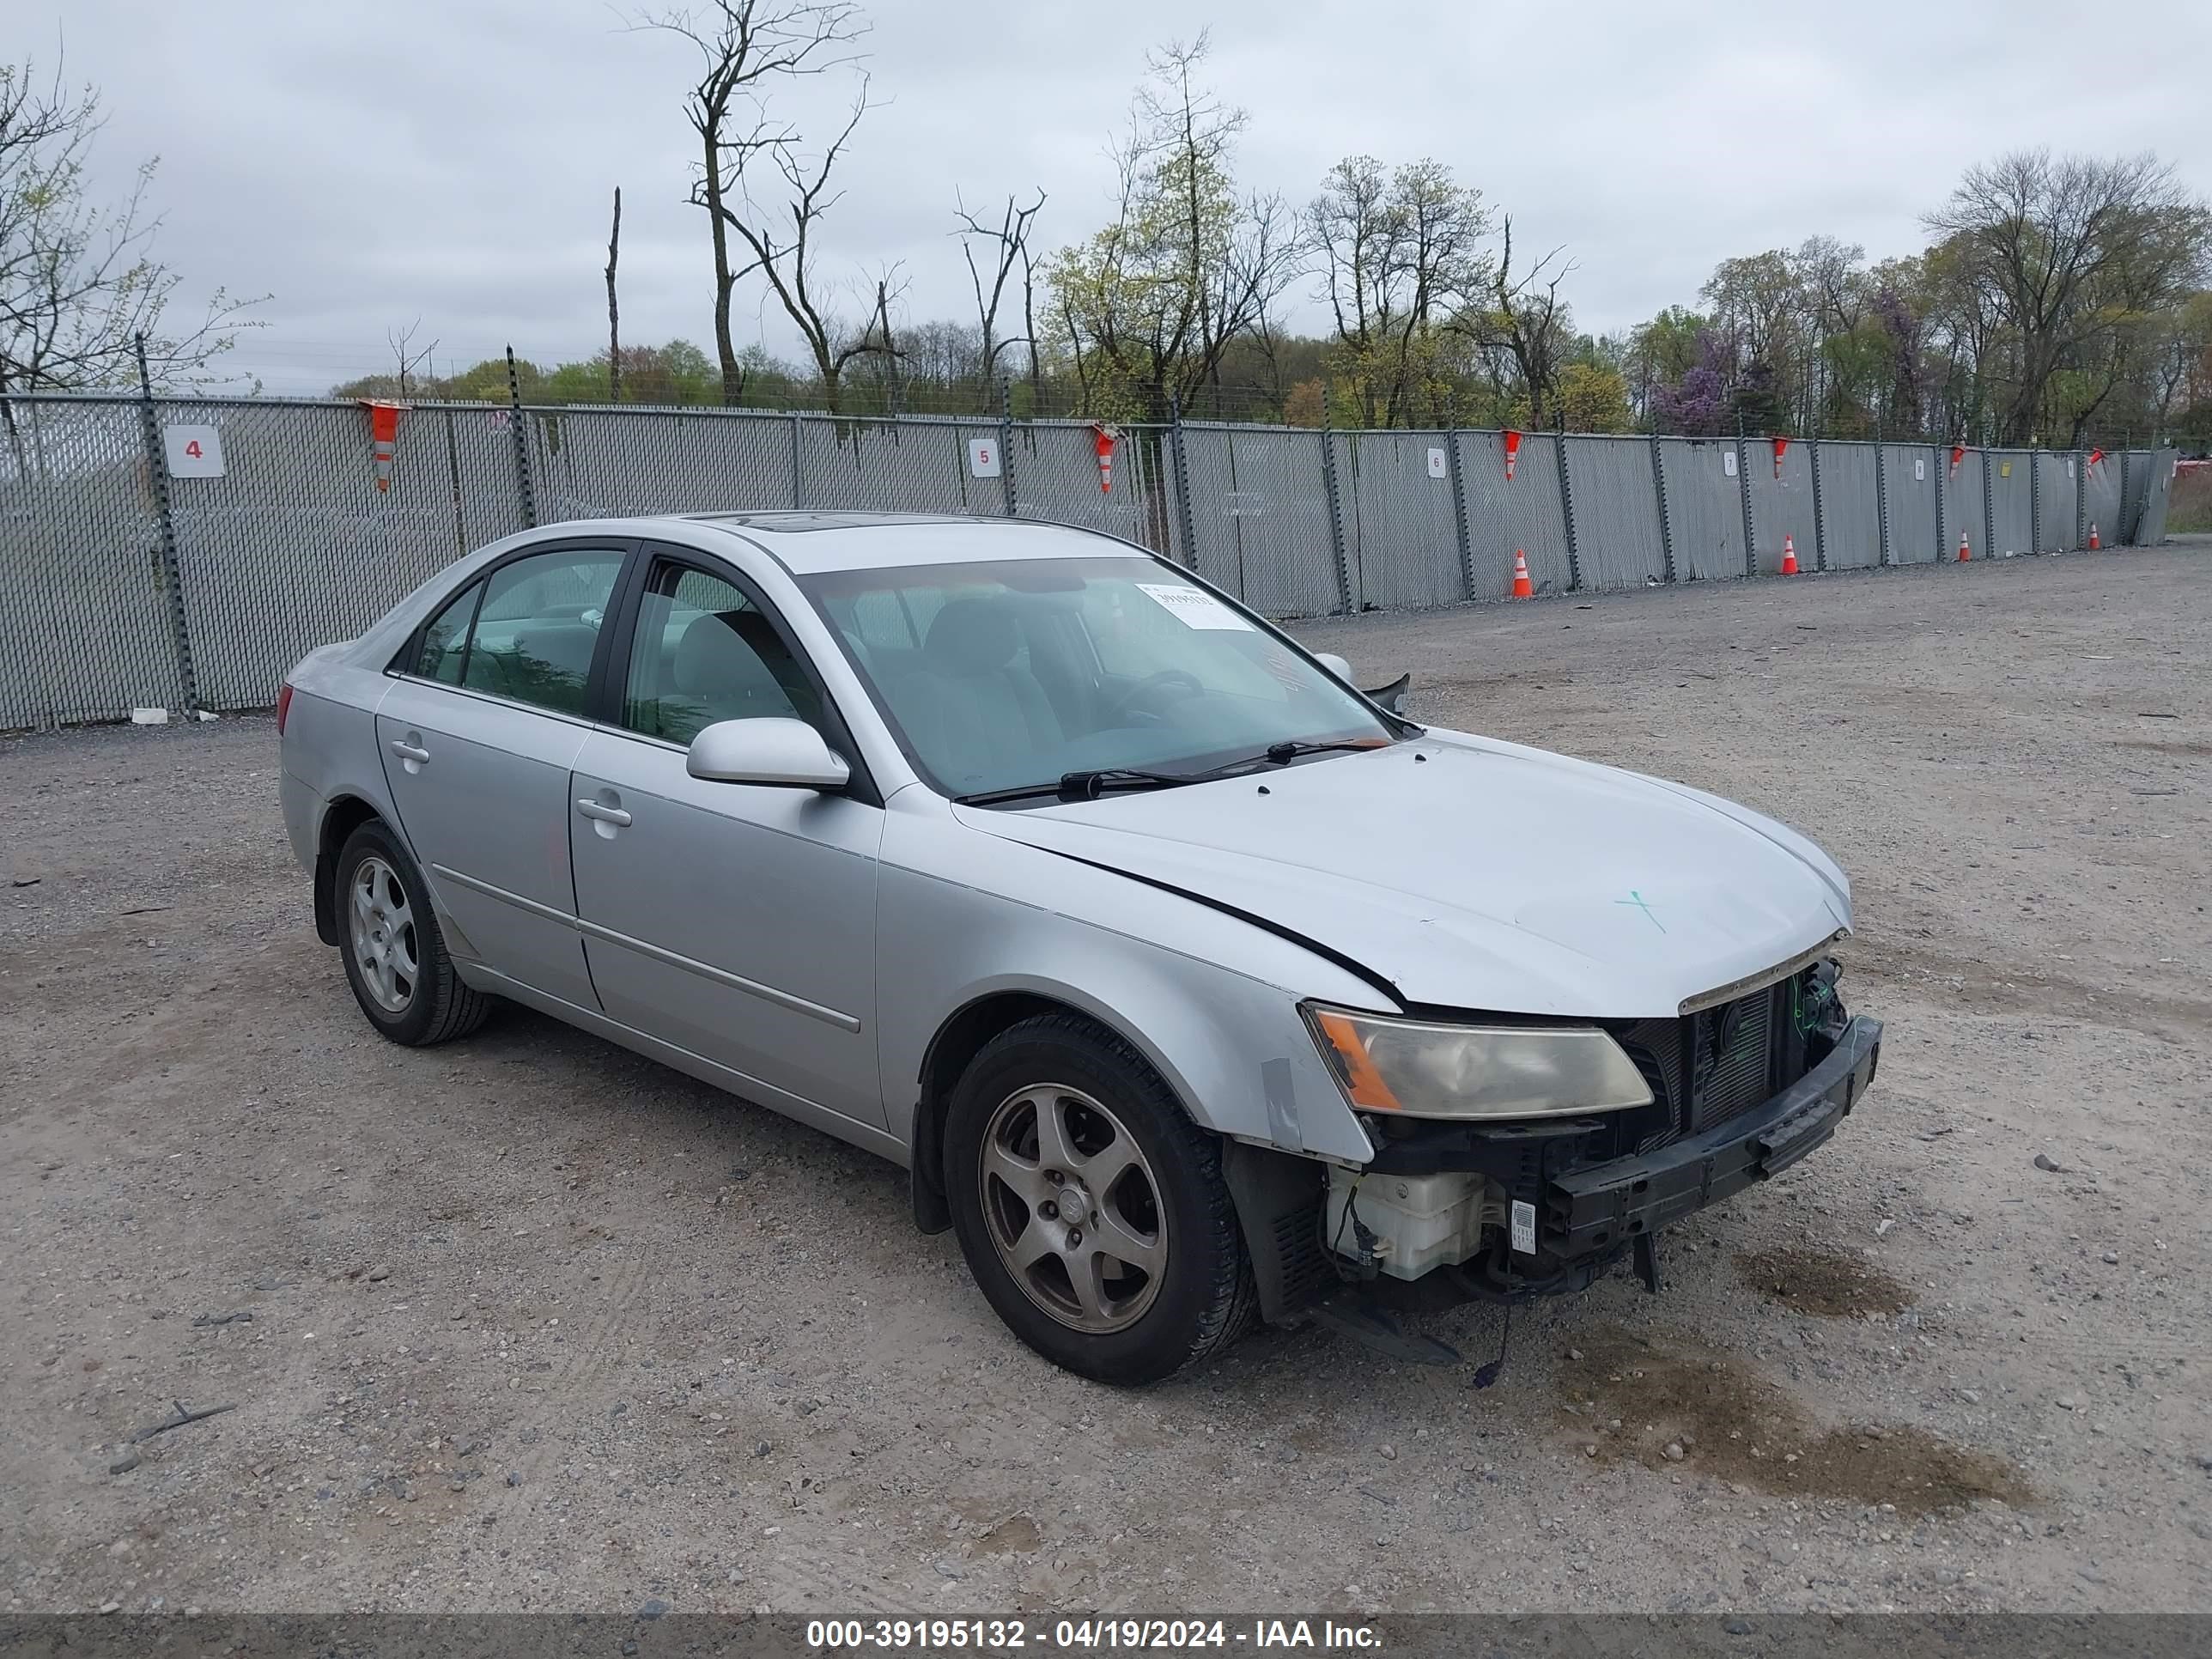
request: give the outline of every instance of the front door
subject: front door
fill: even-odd
[[[656,559],[640,594],[614,715],[620,730],[595,729],[574,761],[570,792],[570,841],[577,907],[593,985],[611,1017],[744,1075],[772,1106],[779,1094],[877,1128],[885,1122],[876,1060],[874,918],[883,809],[850,795],[695,780],[686,772],[686,745],[702,727],[722,720],[781,716],[828,726],[822,693],[771,614],[735,582],[686,560]]]
[[[568,547],[537,552],[501,564],[451,602],[426,629],[419,659],[395,681],[376,716],[380,750],[402,830],[449,924],[449,948],[530,988],[587,1009],[597,1006],[578,933],[569,863],[569,775],[589,732],[583,713],[599,633],[627,550],[604,547]]]

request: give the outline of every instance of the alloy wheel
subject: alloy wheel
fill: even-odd
[[[363,858],[356,868],[351,884],[349,911],[351,950],[363,984],[377,1006],[389,1014],[404,1014],[411,1004],[417,981],[418,957],[415,921],[405,887],[392,866],[381,858],[373,855]]]
[[[1152,1305],[1165,1277],[1170,1242],[1156,1176],[1133,1133],[1110,1109],[1085,1092],[1063,1085],[1041,1084],[1017,1091],[998,1105],[982,1137],[979,1175],[986,1228],[1001,1261],[1030,1300],[1061,1324],[1089,1334],[1120,1331],[1138,1322]]]

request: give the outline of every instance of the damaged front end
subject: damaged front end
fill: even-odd
[[[1837,992],[1838,963],[1824,958],[1746,993],[1674,1017],[1602,1026],[1641,1079],[1641,1104],[1521,1117],[1444,1120],[1389,1110],[1364,1113],[1377,1152],[1364,1169],[1329,1168],[1322,1236],[1340,1286],[1318,1310],[1330,1322],[1370,1339],[1396,1330],[1381,1308],[1482,1299],[1508,1302],[1584,1288],[1632,1249],[1647,1286],[1659,1288],[1654,1237],[1665,1224],[1784,1170],[1826,1140],[1874,1079],[1882,1030],[1878,1021],[1849,1017]],[[1374,1084],[1341,1065],[1349,1095]]]

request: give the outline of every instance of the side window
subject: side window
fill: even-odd
[[[421,648],[410,671],[420,677],[448,684],[460,684],[465,659],[468,630],[483,585],[480,582],[471,583],[439,611],[423,629]]]
[[[686,746],[703,726],[727,720],[772,717],[799,718],[820,727],[820,702],[803,671],[767,616],[735,585],[690,567],[664,561],[656,565],[641,599],[625,688],[623,723],[629,730]]]
[[[489,576],[471,635],[462,683],[477,689],[562,713],[580,714],[585,711],[586,684],[600,628],[625,556],[617,550],[562,549],[525,557],[501,567]]]

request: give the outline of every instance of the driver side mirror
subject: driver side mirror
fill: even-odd
[[[693,738],[687,751],[686,769],[691,777],[709,781],[834,791],[843,787],[851,778],[848,764],[831,750],[815,727],[796,719],[780,717],[722,720],[704,727]]]
[[[1402,674],[1388,686],[1364,690],[1363,695],[1393,714],[1405,719],[1403,700],[1410,687],[1410,672]]]
[[[1363,690],[1362,694],[1392,714],[1403,717],[1402,701],[1410,686],[1410,673],[1406,673],[1387,686]],[[1334,653],[1315,653],[1315,659],[1322,667],[1345,684],[1357,689],[1352,666],[1346,659]]]

